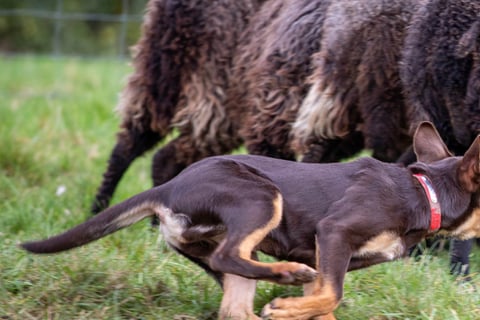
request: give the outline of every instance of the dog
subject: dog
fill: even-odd
[[[169,182],[139,194],[102,212],[96,216],[62,234],[40,241],[24,243],[20,246],[32,253],[54,253],[81,246],[154,215],[159,218],[161,231],[171,247],[202,267],[222,285],[224,292],[219,313],[219,319],[260,319],[253,310],[256,280],[265,280],[281,284],[304,285],[305,296],[299,297],[276,298],[262,309],[262,317],[266,319],[335,319],[333,313],[343,296],[343,283],[346,272],[393,260],[405,256],[410,248],[426,237],[437,234],[442,234],[464,239],[480,236],[480,135],[472,144],[463,157],[452,157],[432,123],[422,122],[414,134],[414,148],[418,161],[406,167],[399,164],[385,163],[368,157],[345,163],[319,164],[303,163],[250,155],[222,156],[207,158],[190,166]],[[258,251],[277,258],[277,262],[262,262],[255,257]]]

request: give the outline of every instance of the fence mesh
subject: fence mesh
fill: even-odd
[[[140,34],[141,24],[147,0],[112,0],[108,1],[88,0],[42,0],[1,0],[0,5],[0,51],[11,54],[20,53],[32,53],[51,54],[57,56],[67,55],[84,56],[113,56],[123,58],[129,55],[128,48],[137,41]]]

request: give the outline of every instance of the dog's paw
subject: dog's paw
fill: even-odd
[[[296,285],[300,285],[314,281],[318,274],[316,270],[306,265],[298,263],[288,262],[290,263],[285,263],[279,268],[274,273],[278,276],[273,280],[280,284]]]
[[[295,311],[288,307],[289,303],[289,300],[292,300],[292,298],[277,298],[268,304],[264,306],[261,315],[262,319],[274,320],[293,319],[297,319],[299,320],[304,318],[297,315],[295,315]]]
[[[338,304],[338,301],[330,294],[319,294],[321,295],[316,295],[300,297],[277,298],[268,304],[265,305],[261,313],[262,319],[279,320],[285,320],[289,319],[302,320],[314,319],[327,320],[334,320],[335,318],[333,312]]]
[[[275,300],[273,300],[273,301],[266,305],[265,305],[263,309],[262,308],[261,316],[263,320],[271,320],[276,319],[272,316],[274,316],[275,303],[274,305]]]

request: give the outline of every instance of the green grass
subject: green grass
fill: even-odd
[[[30,256],[16,247],[20,241],[39,238],[59,232],[85,219],[114,142],[119,120],[113,110],[126,77],[131,70],[125,61],[54,59],[42,57],[1,58],[0,63],[0,234],[0,319],[215,319],[221,296],[219,287],[197,267],[169,250],[156,233],[150,230],[146,221],[90,245],[58,255],[46,256]],[[419,261],[403,260],[348,274],[345,285],[345,298],[336,313],[338,319],[480,319],[480,293],[470,285],[461,285],[448,274],[448,258],[445,253],[438,256],[426,256]],[[122,181],[113,200],[117,202],[150,187],[150,154],[135,162]],[[302,294],[299,288],[277,286],[260,282],[256,302],[257,311],[274,297]],[[473,283],[479,289],[480,252],[477,248],[472,254]],[[63,195],[55,195],[59,187],[67,188]]]

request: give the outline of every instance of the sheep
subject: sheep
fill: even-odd
[[[407,120],[411,131],[421,121],[428,120],[433,122],[450,150],[458,155],[463,155],[469,145],[480,132],[480,59],[479,35],[480,31],[480,2],[472,0],[428,0],[422,4],[413,16],[405,42],[400,63],[400,73],[407,104]],[[454,241],[452,250],[451,265],[453,273],[469,274],[469,255],[472,245],[471,241]]]
[[[284,0],[270,3],[262,8],[252,19],[244,34],[234,57],[234,66],[231,89],[227,99],[227,110],[241,113],[239,131],[249,153],[292,160],[296,160],[296,155],[289,145],[290,124],[296,116],[297,109],[306,93],[308,86],[305,80],[310,73],[310,56],[319,49],[322,25],[330,0]]]
[[[296,120],[292,126],[292,144],[298,153],[310,154],[319,147],[319,143],[330,140],[343,140],[356,132],[360,132],[363,138],[358,145],[358,149],[363,147],[372,150],[372,156],[383,161],[396,161],[411,143],[411,135],[408,134],[405,113],[405,105],[400,80],[398,63],[408,24],[418,5],[418,0],[381,1],[335,1],[329,7],[323,27],[323,34],[319,51],[312,58],[313,72],[309,79],[310,88],[298,111]],[[310,156],[307,161],[320,160]]]
[[[387,96],[391,101],[383,104],[386,114],[399,118],[403,115],[397,82],[397,71],[394,63],[406,20],[413,9],[412,0],[363,2],[320,0],[269,0],[221,1],[214,5],[207,1],[165,0],[149,0],[142,36],[135,48],[133,61],[134,71],[124,89],[117,109],[122,117],[121,128],[106,171],[92,206],[92,212],[97,213],[107,206],[120,179],[133,160],[165,138],[175,128],[179,135],[153,155],[152,174],[154,185],[165,183],[188,165],[207,156],[228,153],[245,142],[248,152],[293,160],[303,155],[303,161],[336,161],[354,154],[366,146],[372,148],[376,157],[392,161],[403,144],[391,140],[408,141],[397,121],[390,121],[391,137],[381,139],[383,128],[375,130],[367,125],[382,117],[382,107],[376,106]],[[305,129],[317,122],[318,109],[325,109],[325,104],[315,103],[321,93],[323,79],[337,83],[336,104],[348,131],[339,131],[329,135],[315,136],[318,127],[334,127],[327,122],[317,124],[315,129]],[[348,81],[348,70],[362,60],[363,69],[354,74],[356,81]],[[328,73],[342,63],[347,63],[339,79]],[[375,72],[375,67],[367,65],[378,61],[387,73]],[[349,55],[356,46],[363,46],[355,55]],[[388,156],[382,154],[391,147],[396,147]],[[344,27],[336,26],[337,20],[346,22]],[[376,50],[378,43],[389,50]],[[353,102],[359,97],[363,98],[357,106]],[[377,92],[367,92],[372,87],[377,88]],[[351,98],[344,102],[346,93]],[[380,30],[382,38],[375,37]],[[339,60],[334,60],[337,53]]]
[[[411,142],[404,116],[404,104],[399,77],[398,62],[406,28],[418,2],[414,0],[399,0],[395,1],[377,0],[368,2],[343,0],[339,1],[322,0],[308,1],[297,0],[293,1],[278,1],[261,9],[252,19],[236,52],[232,82],[233,93],[228,94],[226,109],[241,113],[240,135],[249,153],[294,160],[299,158],[307,162],[332,162],[351,156],[366,147],[373,150],[373,156],[382,160],[395,161]]]
[[[135,48],[133,61],[134,71],[124,89],[117,109],[122,117],[121,129],[92,207],[92,212],[97,213],[107,206],[120,179],[133,160],[153,147],[175,129],[179,135],[159,150],[153,157],[152,176],[154,186],[166,182],[188,165],[207,156],[228,153],[244,142],[249,153],[294,160],[303,155],[303,161],[316,162],[336,161],[354,154],[365,146],[373,149],[374,157],[392,161],[409,140],[402,125],[402,99],[399,93],[396,60],[405,25],[416,3],[412,0],[358,2],[322,0],[249,0],[241,1],[225,0],[215,4],[200,0],[149,0],[142,36]],[[317,116],[333,104],[341,117],[331,117],[322,123]],[[336,86],[334,104],[317,103],[319,98]],[[369,126],[377,120],[387,121],[386,114],[392,118],[385,126]],[[330,128],[330,134],[317,135],[318,128]],[[325,89],[325,83],[333,84]],[[356,70],[357,62],[362,68]]]
[[[122,176],[134,160],[173,132],[178,132],[178,136],[154,154],[152,168],[153,185],[158,185],[172,178],[188,165],[204,157],[228,152],[240,145],[240,138],[233,130],[232,120],[226,116],[224,101],[231,72],[232,56],[241,33],[248,24],[249,20],[265,0],[223,0],[214,2],[207,0],[149,0],[142,29],[142,35],[133,50],[133,65],[134,71],[122,92],[117,108],[122,119],[116,143],[109,158],[108,166],[94,200],[91,211],[97,213],[106,208]]]

